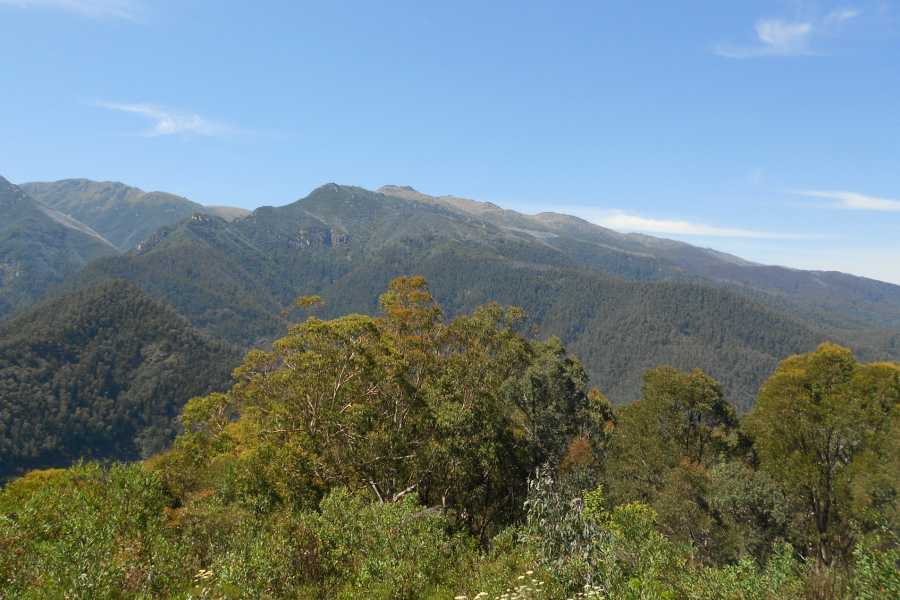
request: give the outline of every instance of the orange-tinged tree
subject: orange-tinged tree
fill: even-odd
[[[210,465],[220,461],[253,464],[243,471],[255,473],[246,493],[284,502],[304,503],[337,486],[367,490],[380,502],[394,501],[414,492],[428,505],[446,507],[474,531],[487,536],[496,522],[512,520],[521,509],[520,502],[528,474],[541,462],[559,460],[572,436],[599,429],[588,424],[591,414],[584,371],[557,341],[531,342],[516,332],[522,311],[491,304],[446,322],[421,276],[395,279],[381,299],[382,317],[351,315],[329,321],[312,317],[297,325],[268,352],[252,351],[235,373],[237,382],[229,393],[192,401],[185,410],[186,433],[178,443],[209,455]],[[263,507],[271,500],[252,502]]]

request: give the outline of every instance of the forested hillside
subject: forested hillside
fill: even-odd
[[[179,196],[163,192],[148,192],[116,182],[97,182],[84,179],[70,179],[51,182],[33,182],[20,185],[24,191],[43,204],[91,226],[121,250],[126,251],[134,247],[161,227],[174,224],[199,212],[219,215],[230,220],[245,215],[249,211],[228,207],[206,207]]]
[[[525,232],[503,227],[451,207],[329,184],[293,204],[278,208],[264,207],[235,223],[199,215],[154,235],[129,255],[94,262],[73,285],[85,285],[111,277],[126,278],[154,296],[170,303],[199,328],[238,344],[265,341],[285,330],[285,310],[297,295],[318,294],[325,298],[324,316],[373,311],[376,292],[398,275],[415,273],[427,276],[436,295],[451,315],[492,300],[523,307],[538,337],[557,335],[583,359],[593,382],[604,389],[617,404],[637,398],[642,371],[661,363],[704,368],[723,382],[728,398],[743,409],[749,407],[761,382],[783,356],[812,349],[827,333],[784,312],[726,290],[681,279],[670,281],[628,281],[585,266],[583,259]],[[626,257],[624,261],[637,269],[650,264]]]
[[[164,449],[175,435],[176,417],[189,398],[224,388],[239,355],[230,347],[202,336],[180,317],[126,282],[110,282],[55,299],[0,325],[0,479],[36,467],[70,464],[80,458],[134,459]]]
[[[45,295],[52,286],[77,271],[94,258],[115,254],[116,250],[110,243],[90,228],[36,202],[19,188],[0,176],[0,319],[19,309],[27,307]]]
[[[900,595],[897,500],[900,489],[900,364],[859,362],[848,349],[831,344],[785,359],[766,382],[752,411],[741,419],[726,400],[717,381],[701,371],[659,367],[645,372],[639,400],[617,410],[589,383],[579,362],[555,339],[537,343],[517,333],[522,312],[492,303],[447,320],[421,277],[394,279],[380,299],[378,315],[302,320],[268,350],[248,352],[230,389],[191,400],[182,412],[183,429],[172,448],[139,464],[89,465],[30,473],[0,489],[0,593],[3,597],[320,598],[392,600],[434,599],[555,600],[562,598],[724,600],[894,599]],[[317,310],[317,297],[299,300],[297,310]]]

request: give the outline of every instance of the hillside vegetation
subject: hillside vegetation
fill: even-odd
[[[126,282],[111,282],[53,300],[0,325],[0,479],[32,468],[69,465],[81,458],[135,459],[164,449],[176,434],[177,416],[185,402],[192,397],[225,388],[239,356],[230,347],[202,336],[180,317]]]
[[[80,465],[64,470],[34,471],[0,490],[0,594],[11,597],[170,598],[560,599],[564,598],[732,600],[760,599],[895,598],[900,592],[897,501],[900,448],[900,364],[857,362],[850,350],[831,344],[785,359],[766,382],[752,411],[741,419],[725,399],[720,384],[702,371],[660,367],[646,372],[638,401],[617,410],[588,383],[583,369],[558,340],[534,342],[518,333],[522,312],[492,303],[447,320],[421,277],[394,279],[380,299],[378,317],[354,314],[330,320],[309,316],[267,350],[247,353],[230,390],[192,399],[182,411],[183,430],[172,448],[137,465]],[[321,311],[319,297],[301,298],[297,310]]]

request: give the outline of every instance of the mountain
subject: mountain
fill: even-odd
[[[523,306],[539,336],[557,335],[582,359],[595,384],[618,403],[637,398],[643,370],[665,362],[681,368],[701,367],[722,381],[731,401],[747,409],[761,382],[783,356],[811,349],[837,332],[817,326],[790,302],[778,303],[774,293],[705,278],[686,269],[687,262],[726,263],[739,268],[755,268],[751,263],[726,255],[673,242],[616,233],[564,215],[527,216],[486,205],[452,201],[328,184],[286,207],[261,207],[246,218],[233,222],[200,214],[156,233],[129,254],[95,261],[71,285],[92,284],[110,277],[128,279],[152,296],[166,300],[200,329],[239,344],[261,343],[281,333],[290,316],[284,313],[298,294],[320,294],[325,298],[325,315],[376,311],[376,296],[396,274],[425,274],[436,297],[451,315],[489,301]],[[863,350],[877,356],[882,350],[865,346]]]
[[[101,235],[86,225],[37,202],[17,187],[0,176],[0,318],[32,303],[45,294],[53,285],[81,268],[92,259],[117,253],[116,248]]]
[[[168,308],[151,299],[128,283],[114,281],[57,298],[0,325],[0,465],[0,478],[31,468],[68,464],[78,458],[136,458],[162,449],[175,434],[175,418],[188,398],[228,387],[230,369],[238,363],[238,353],[231,347],[204,337]]]
[[[20,185],[24,191],[43,204],[91,226],[99,232],[121,250],[129,250],[161,227],[174,224],[196,213],[208,213],[230,220],[246,216],[250,211],[234,207],[206,207],[179,196],[162,192],[148,192],[116,182],[97,182],[84,179],[70,179],[61,181],[27,183]]]

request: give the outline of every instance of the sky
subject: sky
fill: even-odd
[[[0,0],[0,174],[17,183],[77,177],[121,181],[144,189],[174,192],[201,203],[247,207],[286,204],[331,181],[374,189],[385,184],[410,185],[424,193],[466,196],[526,212],[563,211],[621,231],[638,231],[731,252],[750,260],[799,268],[839,270],[900,284],[900,0],[818,1],[629,1],[279,2],[115,0]]]

